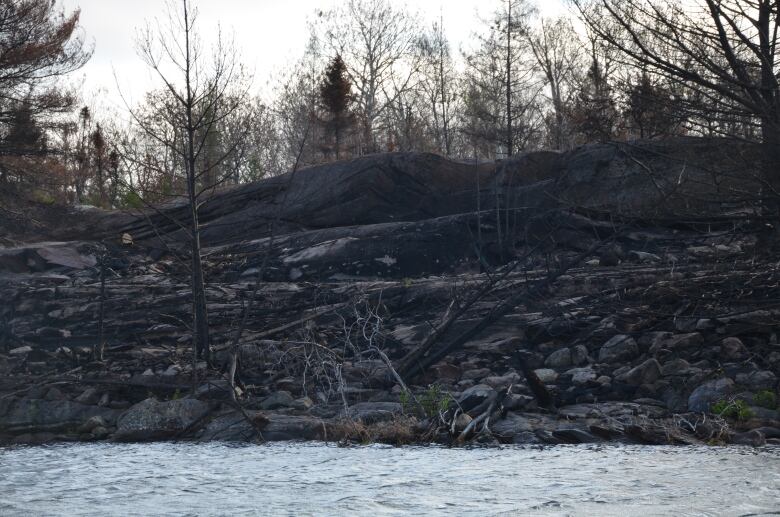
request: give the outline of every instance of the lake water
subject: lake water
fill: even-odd
[[[0,516],[77,515],[82,516],[217,515],[371,515],[586,515],[590,516],[699,515],[780,515],[780,449],[653,447],[619,445],[453,449],[434,447],[341,447],[318,444],[225,445],[219,444],[160,443],[156,444],[81,444],[40,447],[0,448]]]

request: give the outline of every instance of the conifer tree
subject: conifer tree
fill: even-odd
[[[326,69],[323,80],[320,86],[320,102],[325,112],[325,116],[322,121],[326,137],[333,137],[333,149],[337,160],[341,158],[341,151],[344,138],[355,123],[355,117],[351,108],[354,101],[354,97],[346,66],[340,55],[336,55]]]

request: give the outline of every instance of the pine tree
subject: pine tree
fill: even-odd
[[[351,108],[355,98],[352,92],[352,86],[348,78],[346,64],[338,54],[331,62],[327,68],[320,86],[320,101],[326,115],[321,119],[326,138],[333,137],[333,148],[337,161],[341,156],[342,144],[349,131],[355,124],[355,117]]]

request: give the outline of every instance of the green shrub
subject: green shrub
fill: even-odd
[[[764,390],[757,393],[754,397],[754,405],[762,407],[769,409],[777,409],[777,396],[773,391],[769,390]]]
[[[739,420],[741,421],[746,420],[754,416],[752,411],[743,400],[724,400],[719,401],[712,406],[712,413],[716,414],[725,418],[729,418]]]
[[[399,396],[400,402],[405,413],[417,414],[424,417],[433,417],[437,415],[441,412],[446,412],[449,408],[453,401],[451,396],[447,393],[443,392],[440,386],[434,384],[429,386],[426,390],[418,396],[416,403],[410,392],[402,391]]]
[[[145,207],[142,199],[136,192],[131,190],[127,190],[123,195],[119,203],[120,207],[125,208],[135,208],[137,209]]]
[[[419,401],[426,416],[431,417],[448,410],[452,402],[452,398],[448,393],[444,393],[438,385],[434,384],[429,386],[427,390],[421,395]]]

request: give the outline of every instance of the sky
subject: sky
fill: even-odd
[[[66,12],[81,8],[80,23],[87,41],[94,46],[94,53],[89,63],[71,78],[82,86],[88,101],[97,108],[123,110],[125,101],[132,104],[140,100],[144,92],[156,85],[149,70],[136,55],[134,43],[138,29],[165,16],[165,2],[161,0],[59,0]],[[269,91],[268,85],[277,72],[296,61],[302,54],[308,35],[307,20],[317,9],[327,9],[337,4],[339,0],[196,0],[192,3],[198,8],[205,44],[220,24],[224,32],[232,32],[242,60],[254,76],[253,86],[257,92]],[[445,30],[455,50],[467,45],[472,34],[481,27],[478,16],[486,17],[500,4],[499,0],[416,0],[409,2],[390,0],[413,12],[419,10],[419,19],[431,22],[443,16]],[[546,17],[566,12],[562,0],[536,0],[540,11]]]

